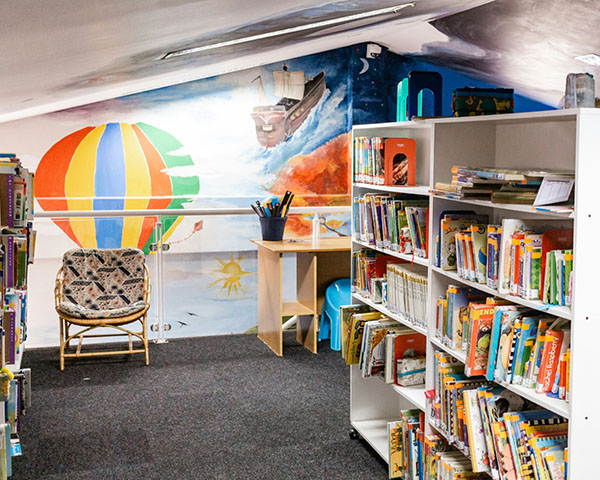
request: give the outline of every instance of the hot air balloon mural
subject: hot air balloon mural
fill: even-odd
[[[199,181],[196,176],[184,177],[171,176],[165,171],[174,167],[193,166],[191,156],[177,154],[183,145],[172,135],[156,127],[140,122],[135,124],[121,123],[109,123],[94,127],[83,128],[66,136],[50,148],[42,158],[36,171],[36,199],[45,211],[172,209],[180,208],[199,192]],[[82,248],[104,248],[137,247],[148,253],[156,217],[107,217],[101,218],[86,218],[54,219],[55,223],[76,243]],[[181,221],[181,216],[166,216],[161,218],[163,223],[163,239],[167,238]]]

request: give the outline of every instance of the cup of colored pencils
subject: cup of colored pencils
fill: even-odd
[[[251,207],[258,216],[260,221],[262,237],[264,241],[282,241],[287,218],[287,214],[294,196],[291,191],[287,191],[282,199],[272,198],[262,203],[257,200],[255,204],[251,204]]]

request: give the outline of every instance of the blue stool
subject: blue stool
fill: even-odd
[[[322,309],[319,334],[317,339],[320,341],[329,337],[330,323],[331,325],[331,335],[330,346],[332,350],[340,351],[341,347],[341,343],[339,310],[339,306],[351,304],[351,283],[349,278],[342,278],[331,283],[326,289],[325,298]]]

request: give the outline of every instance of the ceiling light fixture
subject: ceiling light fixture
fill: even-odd
[[[170,52],[160,59],[163,60],[179,56],[196,53],[239,44],[288,34],[316,28],[328,26],[387,14],[396,14],[401,10],[408,7],[414,7],[417,2],[411,2],[395,6],[337,18],[275,31],[232,40]]]
[[[595,53],[592,53],[588,54],[575,57],[575,59],[588,64],[596,66],[600,66],[600,55],[594,54]]]

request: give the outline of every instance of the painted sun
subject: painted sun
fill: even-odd
[[[217,259],[221,266],[219,269],[213,270],[212,274],[216,274],[221,277],[210,284],[209,287],[217,286],[222,284],[222,289],[227,289],[227,295],[230,296],[233,289],[235,294],[244,294],[246,293],[241,284],[241,278],[246,275],[250,275],[252,273],[250,272],[243,271],[240,262],[243,258],[239,256],[236,261],[232,252],[229,262],[226,262],[218,258]]]

